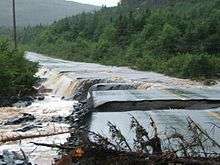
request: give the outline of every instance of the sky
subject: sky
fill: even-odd
[[[99,6],[105,5],[109,7],[114,6],[116,6],[120,0],[67,0],[69,1],[73,1],[86,4],[98,5]]]

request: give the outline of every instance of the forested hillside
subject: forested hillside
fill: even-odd
[[[189,78],[218,78],[220,73],[220,0],[122,0],[118,7],[110,8],[104,8],[94,13],[84,13],[79,15],[66,18],[54,23],[48,27],[38,26],[34,28],[28,27],[24,29],[19,38],[21,43],[27,45],[32,50],[70,60],[93,62],[114,65],[124,65],[143,70],[151,70],[179,77]]]
[[[41,24],[48,24],[65,17],[70,16],[84,12],[87,12],[99,9],[100,7],[73,2],[62,0],[16,0],[16,6],[17,22],[18,26],[36,25]],[[12,0],[0,0],[0,26],[11,26],[12,24]]]

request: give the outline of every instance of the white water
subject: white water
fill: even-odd
[[[73,105],[77,101],[69,100],[62,100],[59,94],[64,94],[62,93],[56,92],[59,88],[61,92],[63,87],[56,84],[56,80],[52,81],[53,77],[55,77],[59,74],[54,72],[48,72],[46,73],[44,68],[41,68],[37,74],[40,78],[47,78],[47,80],[42,84],[46,84],[54,91],[50,93],[45,93],[45,99],[42,101],[35,100],[31,106],[24,108],[1,108],[1,113],[0,118],[2,123],[8,119],[19,116],[23,113],[28,113],[34,115],[37,119],[32,123],[36,123],[41,127],[32,129],[24,133],[20,132],[16,132],[15,130],[31,124],[31,122],[17,125],[12,125],[8,126],[0,125],[0,137],[15,136],[19,134],[23,135],[38,134],[38,132],[43,133],[63,132],[68,131],[69,125],[60,123],[51,122],[52,117],[67,117],[72,113],[73,109]],[[66,140],[69,136],[69,134],[62,134],[54,136],[47,137],[35,138],[12,142],[5,143],[0,145],[0,154],[3,150],[7,150],[20,152],[20,148],[26,153],[30,160],[33,164],[44,165],[51,165],[55,157],[57,156],[58,150],[45,147],[37,146],[31,143],[32,142],[54,144],[62,144],[66,142]],[[66,82],[65,78],[63,81],[59,82],[61,84]]]
[[[104,65],[65,61],[48,57],[34,53],[28,52],[27,55],[27,59],[40,63],[40,69],[36,76],[47,79],[42,85],[43,88],[51,89],[51,92],[47,93],[44,101],[36,101],[30,106],[26,108],[2,108],[0,116],[1,121],[5,121],[11,117],[15,117],[23,113],[28,113],[33,114],[41,124],[42,128],[33,129],[26,132],[27,134],[35,133],[40,130],[50,132],[68,129],[69,125],[57,123],[52,123],[49,121],[52,116],[60,116],[64,117],[69,115],[73,110],[73,104],[77,102],[70,100],[62,100],[61,97],[70,98],[74,93],[86,80],[103,79],[117,82],[134,83],[140,84],[139,89],[153,88],[157,88],[157,89],[169,87],[182,88],[192,88],[190,87],[201,89],[210,88],[202,86],[200,83],[184,79],[172,78],[158,73],[137,71],[124,67],[102,66]],[[37,147],[29,142],[57,143],[56,144],[65,142],[69,134],[64,134],[55,136],[33,139],[22,140],[21,142],[13,142],[0,145],[0,152],[6,149],[19,152],[20,148],[30,157],[32,164],[47,165],[52,164],[53,158],[57,156],[57,151],[50,148],[42,147]],[[103,125],[108,119],[115,123],[121,126],[120,122],[122,122],[124,126],[122,127],[127,129],[129,117],[126,113],[110,113],[112,114],[104,113],[98,113],[93,116],[94,123],[93,121],[91,128],[94,129],[105,132],[107,128]],[[2,126],[0,128],[0,135],[14,134],[14,130],[21,127],[21,125],[9,126]],[[211,88],[219,88],[219,84]],[[111,115],[111,119],[107,117]],[[169,118],[164,120],[171,120]],[[142,113],[141,116],[145,116]]]
[[[65,77],[69,77],[74,81],[85,79],[83,80],[90,79],[103,79],[121,82],[132,83],[139,83],[141,84],[140,88],[145,89],[143,88],[153,87],[157,88],[162,87],[160,88],[167,87],[186,87],[184,88],[191,87],[204,87],[198,82],[193,81],[186,79],[180,79],[167,76],[158,73],[150,72],[146,72],[134,70],[126,67],[122,67],[106,66],[98,64],[78,62],[67,61],[48,57],[34,53],[28,51],[27,58],[32,61],[38,62],[49,70],[57,71],[61,79],[64,72]]]

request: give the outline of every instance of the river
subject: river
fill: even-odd
[[[220,91],[220,84],[209,87],[203,85],[199,82],[193,81],[186,79],[179,79],[152,72],[148,72],[138,71],[125,67],[106,66],[97,64],[67,61],[53,58],[31,52],[26,52],[26,58],[31,61],[39,62],[39,71],[35,74],[46,81],[42,81],[42,87],[50,90],[45,93],[45,99],[41,101],[36,99],[30,106],[24,108],[8,107],[1,108],[1,114],[0,115],[1,123],[3,123],[9,119],[21,116],[24,112],[32,115],[36,118],[33,123],[29,122],[16,125],[5,125],[1,124],[0,129],[0,134],[3,136],[10,136],[19,134],[33,134],[39,132],[46,132],[63,131],[68,130],[69,125],[61,121],[53,121],[54,118],[64,118],[71,114],[74,110],[73,105],[77,103],[77,101],[73,100],[74,94],[79,93],[78,89],[82,86],[91,82],[104,83],[124,83],[135,84],[138,90],[153,89],[161,90],[166,88],[185,89],[192,89],[198,93],[204,93],[212,97],[218,97],[218,91]],[[183,129],[182,125],[187,121],[183,120],[185,116],[190,116],[207,129],[209,129],[209,125],[204,123],[213,122],[220,124],[220,109],[217,108],[213,110],[205,110],[191,111],[183,110],[180,114],[178,110],[170,111],[169,109],[161,111],[137,112],[138,111],[124,112],[99,112],[93,113],[92,118],[91,130],[101,132],[106,135],[108,134],[107,129],[103,124],[111,121],[119,126],[126,135],[132,141],[133,136],[130,131],[128,125],[130,113],[137,117],[142,123],[146,125],[148,115],[151,114],[160,125],[160,130],[163,131],[168,125],[175,125]],[[37,138],[5,143],[0,145],[0,154],[3,150],[18,151],[23,150],[27,155],[33,164],[46,165],[52,164],[53,160],[58,154],[57,150],[44,147],[37,147],[29,142],[43,142],[60,144],[65,143],[70,134],[67,133],[65,134],[47,137]],[[23,133],[17,131],[21,128],[32,125],[32,123],[36,127]],[[220,139],[220,131],[215,134],[216,138]],[[117,101],[117,96],[114,97]]]

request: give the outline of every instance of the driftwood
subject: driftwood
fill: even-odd
[[[97,133],[90,131],[86,129],[81,130],[55,131],[51,133],[41,132],[37,134],[26,135],[16,134],[16,136],[13,136],[1,138],[0,142],[4,142],[21,140],[31,138],[35,138],[51,136],[68,133],[71,133],[80,136],[82,143],[78,146],[72,146],[67,143],[63,145],[53,144],[40,143],[30,142],[34,145],[60,149],[66,151],[64,152],[70,154],[63,156],[64,157],[57,162],[56,161],[56,165],[71,164],[79,162],[83,164],[83,162],[89,165],[91,164],[106,164],[106,165],[114,163],[119,164],[158,164],[162,163],[177,164],[208,164],[213,165],[217,164],[220,160],[220,154],[215,152],[209,153],[206,149],[205,145],[203,145],[204,142],[209,141],[215,146],[220,147],[220,145],[204,130],[196,123],[190,118],[187,118],[188,123],[188,127],[192,134],[194,140],[190,141],[181,134],[179,133],[173,128],[175,132],[166,139],[166,140],[170,141],[170,145],[172,140],[177,140],[179,144],[179,148],[174,149],[169,145],[166,149],[162,148],[161,140],[159,136],[157,127],[152,117],[150,117],[150,125],[154,132],[151,138],[147,131],[132,115],[131,129],[135,130],[136,136],[135,143],[139,145],[138,151],[130,147],[126,139],[122,134],[120,130],[114,125],[108,121],[109,131],[111,134],[111,138],[107,138]],[[202,148],[195,155],[191,155],[189,151],[194,149],[194,147]],[[179,152],[183,153],[183,155],[178,155]],[[205,155],[202,158],[201,155]],[[150,146],[151,150],[149,148]]]
[[[0,143],[4,143],[8,142],[17,141],[28,139],[35,138],[46,137],[58,135],[69,133],[71,132],[69,131],[62,131],[58,132],[39,132],[36,134],[21,134],[17,133],[10,135],[0,135]]]
[[[206,151],[206,146],[202,143],[209,141],[216,146],[220,145],[197,124],[190,118],[187,118],[188,123],[189,131],[191,131],[192,137],[196,141],[190,141],[181,134],[175,130],[174,134],[170,135],[166,140],[177,140],[179,144],[179,148],[175,149],[171,147],[165,148],[167,149],[162,148],[161,139],[159,138],[158,129],[152,117],[150,117],[150,125],[154,132],[153,137],[149,137],[148,133],[133,116],[132,117],[131,129],[135,129],[136,136],[135,143],[138,143],[140,147],[139,147],[137,151],[133,150],[128,144],[125,138],[120,131],[116,126],[109,122],[108,123],[109,128],[110,126],[111,139],[105,138],[99,134],[93,133],[91,134],[97,138],[91,138],[96,141],[90,141],[90,145],[85,150],[85,155],[81,157],[81,159],[72,157],[72,159],[81,163],[86,162],[87,164],[91,160],[96,164],[112,164],[113,162],[117,164],[158,164],[163,163],[176,164],[174,163],[183,164],[209,164],[213,165],[217,164],[220,160],[220,153],[211,152]],[[196,151],[195,155],[192,155],[188,152],[195,149],[193,147],[202,149],[200,151]],[[183,155],[178,155],[179,151],[183,153]],[[147,147],[151,147],[152,151],[148,150]],[[202,137],[205,137],[205,141],[204,141]],[[110,142],[113,140],[115,143]],[[205,155],[202,158],[201,155]]]
[[[68,155],[62,156],[64,157],[57,162],[56,161],[56,165],[70,165],[79,162],[83,164],[90,165],[96,164],[99,165],[104,165],[102,164],[108,165],[117,164],[121,165],[134,164],[142,165],[151,164],[177,164],[181,165],[190,164],[213,165],[217,165],[220,160],[220,158],[211,158],[193,157],[195,158],[189,157],[176,157],[176,155],[172,153],[164,153],[161,155],[150,155],[146,153],[140,153],[132,151],[117,151],[113,149],[106,148],[99,144],[92,142],[89,146],[90,147],[83,148],[83,154],[79,156],[81,157],[75,155],[76,149],[72,150]]]

